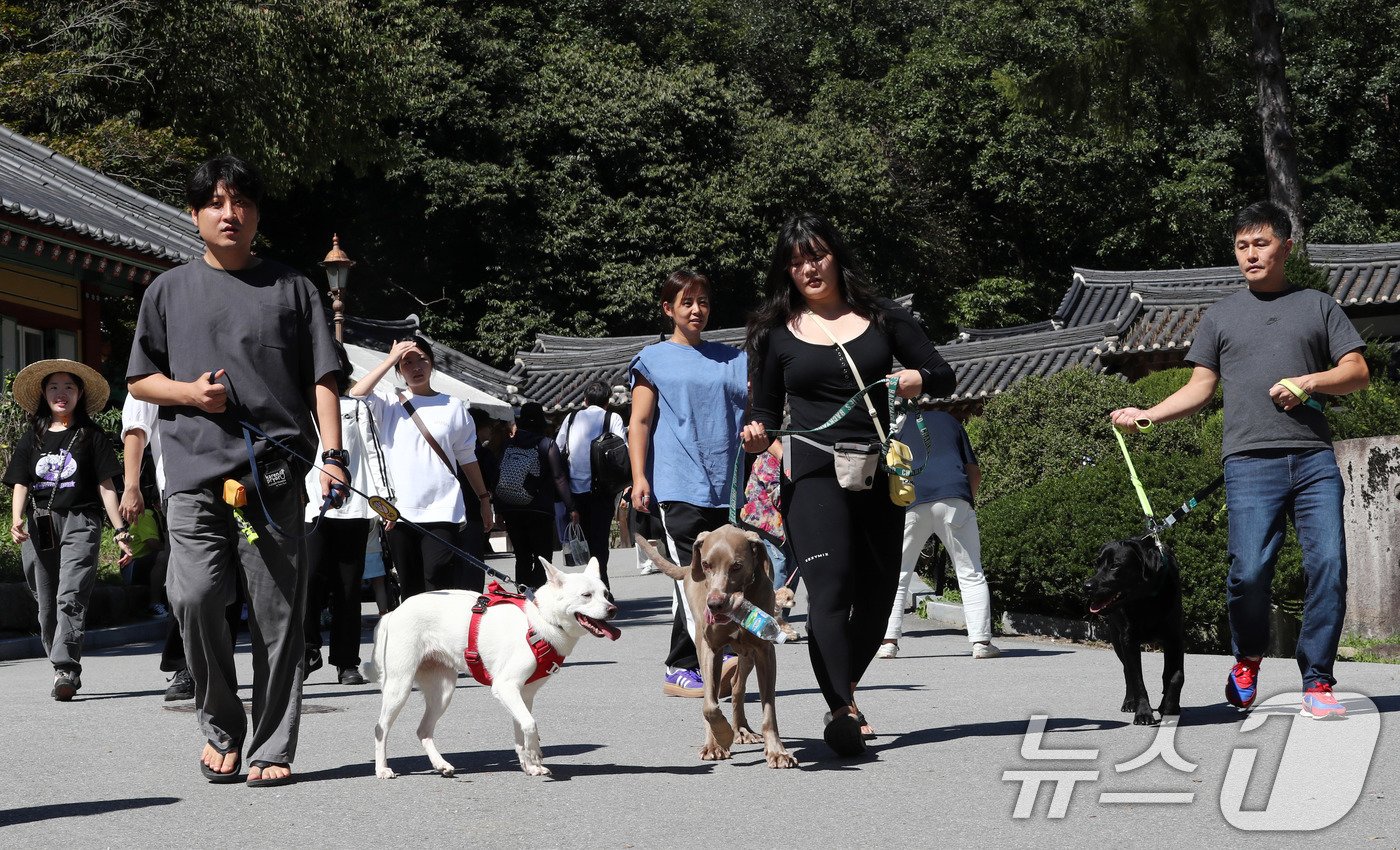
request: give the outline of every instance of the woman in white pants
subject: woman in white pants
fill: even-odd
[[[923,415],[932,446],[930,456],[915,479],[916,501],[906,509],[900,579],[886,633],[877,657],[889,659],[897,656],[906,599],[919,556],[930,536],[936,534],[949,553],[956,571],[973,658],[996,658],[1001,652],[992,644],[990,592],[981,566],[980,540],[973,500],[981,481],[980,470],[965,430],[953,416],[941,411],[927,411]],[[912,416],[906,420],[899,438],[914,451],[914,467],[923,462],[924,444]]]

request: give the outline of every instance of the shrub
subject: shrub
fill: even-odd
[[[1134,403],[1133,390],[1121,378],[1097,374],[1083,368],[1074,368],[1046,378],[1028,377],[1009,391],[988,401],[980,422],[968,432],[979,437],[975,443],[984,477],[982,498],[992,499],[1033,485],[1042,480],[1066,475],[1082,466],[1096,463],[1117,454],[1107,415],[1111,410]]]
[[[1327,417],[1333,433],[1334,440],[1339,440],[1400,434],[1400,383],[1373,372],[1373,377],[1368,387],[1339,399],[1338,403],[1328,408]]]

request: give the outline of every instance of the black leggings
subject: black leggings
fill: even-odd
[[[794,554],[793,568],[799,570],[808,593],[809,654],[822,693],[832,711],[853,704],[851,684],[860,680],[877,651],[884,634],[899,579],[905,510],[890,501],[885,474],[877,474],[872,489],[853,493],[840,487],[832,473],[818,473],[784,484],[782,497],[786,533]]]

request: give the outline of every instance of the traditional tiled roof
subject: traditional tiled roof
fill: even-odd
[[[1002,328],[989,329],[981,328],[959,327],[957,336],[946,344],[954,345],[962,343],[1004,338],[1055,330],[1063,326],[1054,320],[1046,320],[1038,322]]]
[[[1361,245],[1309,244],[1307,248],[1310,261],[1325,271],[1328,277],[1329,291],[1343,307],[1376,304],[1391,304],[1400,302],[1400,242]]]
[[[1038,333],[941,346],[940,352],[953,368],[956,376],[956,388],[952,395],[932,400],[936,403],[951,405],[979,401],[1004,391],[1019,380],[1032,375],[1047,376],[1079,365],[1099,373],[1105,369],[1095,348],[1106,338],[1124,330],[1125,322],[1111,321],[1077,327],[1056,329]],[[1125,321],[1131,322],[1131,307]]]
[[[204,247],[188,214],[74,162],[6,128],[0,126],[0,213],[66,232],[81,238],[143,254],[159,261],[158,269],[189,261],[203,253]]]
[[[411,314],[401,320],[374,320],[351,316],[346,317],[344,334],[347,341],[368,349],[387,353],[395,341],[417,334],[428,342],[433,351],[435,368],[445,372],[458,380],[495,398],[514,404],[519,402],[511,386],[512,379],[506,372],[479,361],[431,338],[421,331],[419,316]]]
[[[954,367],[958,377],[956,393],[935,402],[952,405],[980,400],[1002,392],[1021,379],[1032,375],[1047,376],[1078,365],[1100,372],[1109,367],[1104,358],[1125,353],[1163,350],[1185,350],[1200,316],[1209,305],[1244,284],[1235,266],[1194,269],[1119,272],[1075,268],[1072,282],[1052,320],[997,330],[962,329],[957,339],[939,349]]]
[[[1221,298],[1246,287],[1242,279],[1228,286],[1214,284],[1194,289],[1167,288],[1145,285],[1135,287],[1132,297],[1140,302],[1140,310],[1132,323],[1121,335],[1105,339],[1095,350],[1101,354],[1122,354],[1167,351],[1184,351],[1190,348],[1196,327],[1207,309]]]

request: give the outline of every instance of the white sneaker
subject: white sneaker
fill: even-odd
[[[645,575],[659,573],[660,569],[654,565],[651,561],[645,561],[639,565],[638,569],[639,575]]]
[[[899,648],[897,643],[882,643],[877,652],[877,657],[883,659],[892,659],[897,657]]]
[[[973,659],[989,659],[999,657],[1002,653],[997,647],[989,642],[979,642],[973,644],[972,655]]]

